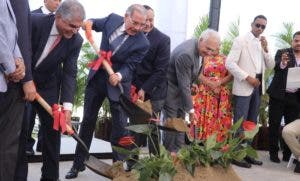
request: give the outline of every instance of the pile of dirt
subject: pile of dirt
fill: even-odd
[[[195,174],[193,177],[181,164],[177,164],[176,167],[177,172],[175,176],[173,177],[173,181],[196,181],[200,180],[211,181],[242,181],[232,168],[231,166],[225,169],[224,168],[220,166],[207,167],[199,166],[201,167],[196,167]],[[118,175],[114,177],[113,181],[136,181],[138,180],[134,174],[130,172],[122,172],[124,171],[117,173],[114,174]]]

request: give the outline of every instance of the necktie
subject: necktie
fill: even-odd
[[[57,36],[55,40],[51,46],[49,50],[49,53],[55,48],[60,41],[62,37],[61,35],[57,35]]]
[[[118,47],[122,44],[126,35],[126,33],[122,33],[122,34],[115,38],[110,44],[110,50],[114,52],[116,51]]]

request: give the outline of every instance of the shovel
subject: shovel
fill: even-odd
[[[101,175],[107,178],[112,179],[113,177],[110,170],[111,170],[112,166],[106,163],[101,161],[95,157],[89,154],[89,151],[86,145],[76,132],[74,132],[72,128],[68,125],[66,125],[67,132],[73,134],[70,134],[79,144],[84,150],[87,154],[88,155],[85,161],[85,165],[93,171],[100,175]],[[52,109],[48,103],[38,94],[36,96],[36,101],[52,116],[53,116],[52,111]]]

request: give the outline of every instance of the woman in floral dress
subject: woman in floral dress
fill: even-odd
[[[190,132],[192,136],[196,139],[201,140],[206,140],[211,134],[217,133],[217,141],[222,141],[226,130],[230,128],[231,124],[232,117],[230,95],[230,91],[227,86],[232,77],[225,67],[226,56],[217,54],[216,55],[210,56],[204,58],[202,68],[199,77],[200,82],[196,95],[193,96],[194,107],[195,111],[195,118],[193,123],[191,123],[191,128]]]

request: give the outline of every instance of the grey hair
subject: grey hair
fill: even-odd
[[[75,17],[80,17],[83,21],[85,18],[85,11],[82,5],[76,0],[64,0],[59,6],[56,12],[56,16],[57,14],[61,15],[62,19],[69,20],[71,20]]]
[[[203,40],[204,41],[208,40],[210,38],[214,38],[218,41],[219,45],[221,43],[221,39],[219,33],[216,31],[212,29],[206,29],[206,30],[202,32],[199,39]]]
[[[144,7],[143,5],[138,4],[134,4],[130,6],[129,6],[126,11],[126,14],[130,16],[132,15],[134,11],[137,11],[141,13],[142,15],[147,16],[147,11]]]

